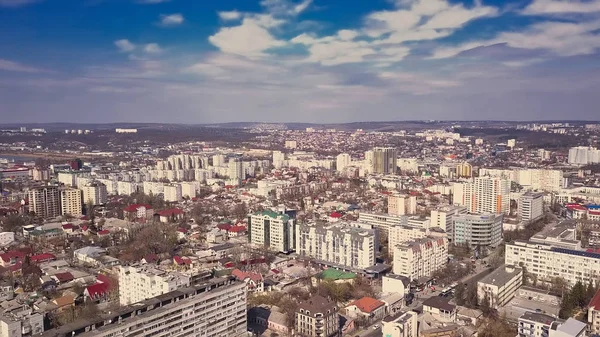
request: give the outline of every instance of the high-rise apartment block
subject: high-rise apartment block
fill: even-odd
[[[478,177],[472,182],[454,183],[453,188],[453,204],[467,207],[468,211],[474,213],[503,213],[508,214],[510,211],[510,195],[511,181],[503,179],[487,177]]]
[[[312,258],[323,263],[327,263],[333,265],[339,265],[353,269],[364,269],[369,267],[375,265],[375,260],[378,249],[378,238],[376,230],[357,227],[350,223],[340,222],[328,225],[308,224],[302,224],[298,226],[297,240],[296,249],[299,256]]]
[[[107,189],[106,185],[98,181],[93,181],[79,188],[83,191],[83,202],[86,204],[90,203],[94,205],[104,205],[107,201]]]
[[[417,204],[416,200],[416,196],[410,195],[392,194],[389,195],[387,200],[388,202],[388,214],[395,215],[401,215],[416,214],[416,208]]]
[[[66,215],[68,214],[72,216],[81,216],[83,208],[82,205],[82,191],[78,189],[72,188],[61,188],[60,191],[60,195],[61,215]]]
[[[272,250],[286,253],[295,250],[295,245],[296,225],[295,220],[286,214],[282,214],[269,210],[257,212],[248,216],[248,242],[270,248]]]
[[[430,227],[437,227],[447,232],[452,230],[453,226],[453,221],[454,217],[463,214],[467,214],[467,208],[460,206],[445,206],[438,209],[431,211],[430,220]]]
[[[571,164],[585,165],[589,164],[600,163],[600,150],[596,148],[590,147],[574,147],[569,150],[568,159],[568,163]]]
[[[179,184],[166,184],[163,188],[163,192],[164,200],[167,202],[177,202],[181,201],[183,197],[182,194],[182,186]]]
[[[387,147],[377,147],[373,149],[373,173],[378,174],[395,174],[397,165],[397,152],[395,148]]]
[[[541,218],[544,214],[543,203],[543,193],[527,192],[522,195],[518,200],[518,216],[520,221],[534,221]]]
[[[279,151],[273,151],[272,157],[273,156],[272,160],[273,162],[273,166],[277,169],[279,169],[283,167],[285,163],[285,155],[283,152]]]
[[[453,243],[456,244],[466,244],[472,247],[480,246],[481,247],[496,247],[502,242],[503,214],[464,214],[453,217],[453,226],[451,230],[448,230]]]
[[[351,158],[349,154],[345,153],[340,153],[336,158],[336,170],[340,172],[341,171],[342,171],[347,167],[351,165]]]
[[[407,242],[394,246],[393,271],[394,274],[404,276],[412,280],[417,280],[423,277],[430,277],[433,273],[447,264],[448,260],[448,242],[447,238],[438,237],[432,238],[428,237]]]
[[[408,242],[419,239],[430,237],[434,237],[447,238],[447,233],[439,228],[435,227],[432,228],[428,226],[402,225],[396,225],[390,227],[389,232],[388,243],[389,247],[395,247],[396,245]],[[394,249],[390,249],[389,253],[392,257],[394,253]],[[424,223],[428,225],[428,222]]]
[[[55,186],[46,186],[30,189],[28,194],[29,206],[29,210],[39,216],[45,218],[53,218],[58,216],[61,214],[60,201],[60,195],[59,188]]]
[[[138,303],[120,308],[109,313],[87,319],[80,320],[45,332],[40,336],[47,337],[79,336],[84,337],[145,336],[168,337],[172,336],[235,337],[247,336],[247,292],[245,283],[236,281],[233,277],[213,279],[202,284],[181,288]]]

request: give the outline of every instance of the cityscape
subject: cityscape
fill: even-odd
[[[196,126],[152,124],[113,126],[40,125],[3,126],[0,132],[1,218],[1,336],[366,336],[512,336],[529,337],[592,336],[600,333],[600,124],[587,122],[524,123],[415,121],[375,123],[324,125],[299,126],[295,124],[254,123]]]
[[[0,337],[600,337],[600,0],[0,0]]]

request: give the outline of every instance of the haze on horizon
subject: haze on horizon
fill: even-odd
[[[505,1],[387,0],[257,0],[201,1],[169,0],[0,0],[0,115],[4,123],[63,122],[98,123],[125,122],[211,123],[244,121],[329,123],[338,122],[415,120],[599,120],[600,64],[600,0],[571,1],[555,0]]]

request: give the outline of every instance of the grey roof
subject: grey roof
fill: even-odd
[[[389,274],[384,277],[387,277],[402,281],[405,287],[406,287],[410,284],[410,280],[408,277],[401,275],[391,274]]]
[[[451,312],[455,310],[456,306],[452,304],[449,303],[449,299],[444,298],[439,296],[434,296],[429,298],[423,302],[423,306],[427,306],[444,310],[445,311]]]
[[[576,336],[582,331],[586,329],[587,325],[584,323],[579,321],[572,318],[568,318],[567,321],[560,325],[557,329],[557,331],[560,331],[570,336]]]
[[[554,317],[540,313],[528,311],[521,315],[522,316],[518,319],[521,320],[521,319],[525,320],[540,323],[550,326],[552,322],[557,321]]]
[[[508,266],[514,268],[512,272],[506,270],[507,265],[503,265],[493,271],[478,281],[478,283],[489,284],[497,286],[501,286],[504,285],[520,273],[522,272],[522,269],[518,267]]]

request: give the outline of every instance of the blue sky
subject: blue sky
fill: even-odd
[[[482,119],[515,120],[572,119],[600,120],[600,0],[449,1],[443,0],[125,0],[0,0],[0,116],[3,122],[153,122],[204,123],[238,121],[309,122],[319,123],[376,120],[419,120],[424,119],[465,120]]]

